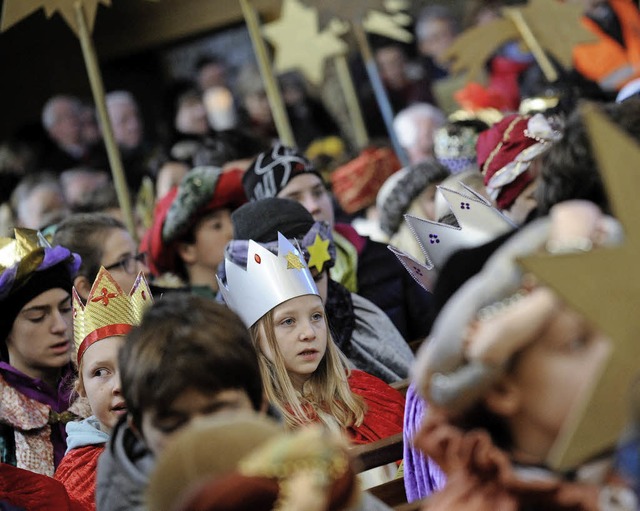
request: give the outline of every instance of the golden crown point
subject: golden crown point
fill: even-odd
[[[42,258],[44,254],[42,249],[46,248],[50,248],[50,245],[43,235],[38,231],[24,228],[16,228],[14,231],[15,238],[0,238],[0,273],[25,259],[29,256]]]
[[[87,348],[96,342],[111,336],[123,336],[140,323],[144,312],[153,304],[153,298],[147,280],[140,272],[129,294],[124,293],[119,285],[105,268],[101,267],[88,296],[86,306],[82,302],[74,286],[72,293],[74,335],[74,342],[78,366]]]

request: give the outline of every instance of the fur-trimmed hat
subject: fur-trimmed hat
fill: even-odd
[[[411,204],[420,194],[425,189],[432,184],[438,184],[450,175],[449,170],[444,166],[435,160],[431,159],[404,168],[387,179],[378,193],[376,201],[380,217],[380,227],[387,235],[391,236],[397,232],[403,220],[403,216],[408,210]]]
[[[484,178],[484,182],[487,190],[500,209],[508,209],[519,195],[536,177],[527,171],[532,161],[550,148],[554,142],[560,139],[562,135],[559,131],[553,128],[542,114],[531,116],[514,114],[508,116],[479,135],[477,143],[477,161]]]

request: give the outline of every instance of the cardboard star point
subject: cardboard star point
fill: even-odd
[[[593,106],[589,106],[582,111],[594,151],[612,207],[625,230],[625,240],[621,245],[610,248],[599,248],[586,253],[531,256],[520,261],[524,267],[552,289],[571,307],[581,314],[611,340],[610,354],[599,374],[595,376],[588,396],[572,409],[549,456],[548,463],[557,470],[567,470],[614,447],[627,423],[631,406],[631,388],[640,372],[640,314],[640,280],[630,274],[636,266],[640,245],[640,226],[637,221],[640,207],[636,192],[640,187],[640,175],[636,167],[640,157],[640,146]]]
[[[304,265],[298,256],[292,252],[289,252],[286,256],[287,265],[287,269],[296,269],[300,270],[304,269]]]

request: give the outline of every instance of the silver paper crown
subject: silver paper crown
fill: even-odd
[[[236,264],[227,257],[225,259],[226,285],[218,278],[219,288],[227,305],[238,314],[246,326],[250,327],[269,311],[280,304],[295,297],[312,294],[319,295],[316,285],[301,253],[282,234],[278,232],[278,254],[276,255],[253,240],[249,241],[246,270]]]
[[[433,270],[440,270],[451,254],[460,249],[481,245],[516,227],[513,223],[482,196],[462,184],[469,194],[464,194],[438,185],[437,190],[443,195],[456,219],[459,227],[419,218],[405,214],[405,219],[418,242],[426,258],[425,264],[421,264],[409,255],[397,249],[391,249],[408,272],[419,284],[429,290],[434,279]]]

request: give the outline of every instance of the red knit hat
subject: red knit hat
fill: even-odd
[[[548,150],[554,142],[560,138],[561,134],[550,126],[546,119],[540,113],[533,116],[514,114],[506,117],[479,135],[476,147],[478,164],[484,177],[484,183],[489,193],[500,209],[508,209],[518,196],[535,178],[528,170],[532,160]]]
[[[153,222],[141,242],[141,251],[146,251],[149,255],[148,261],[151,272],[156,275],[166,272],[176,272],[178,254],[175,245],[205,214],[221,208],[235,209],[247,201],[242,185],[242,170],[236,169],[223,172],[218,167],[196,167],[187,173],[178,187],[174,187],[155,206]]]

